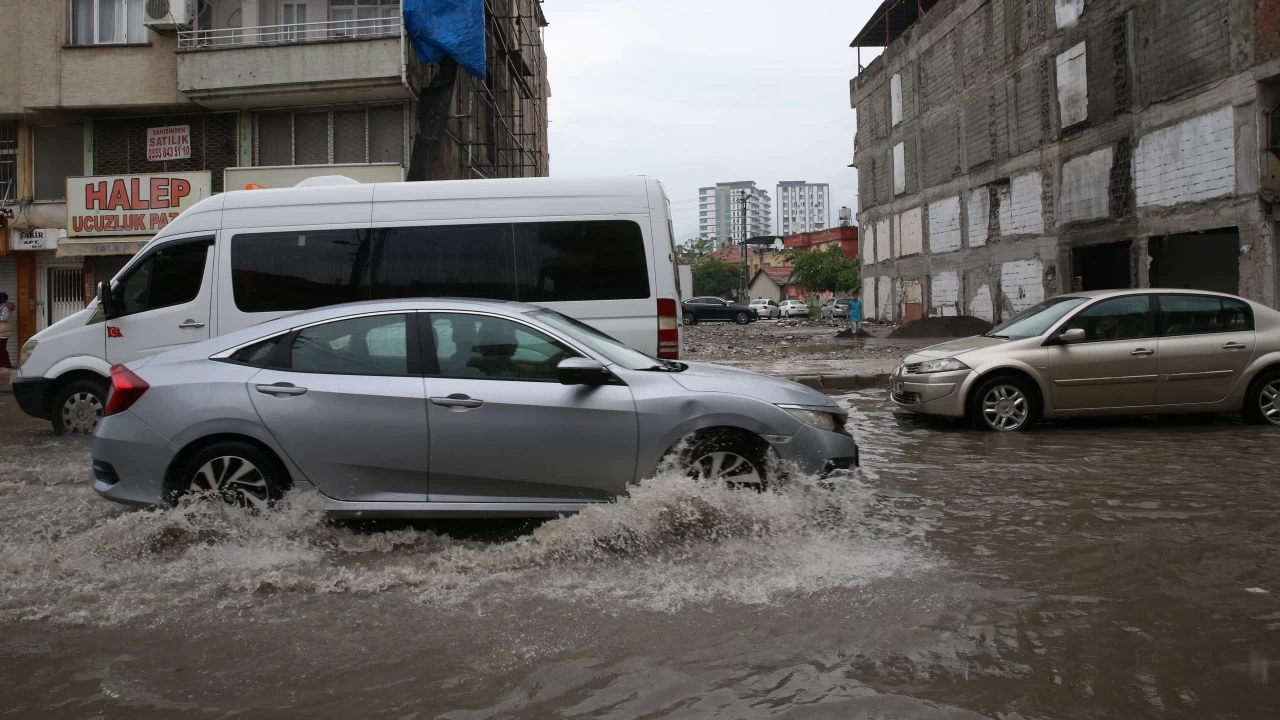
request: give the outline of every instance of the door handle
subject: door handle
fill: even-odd
[[[1239,350],[1246,349],[1247,346],[1245,344],[1234,342],[1230,342],[1223,345],[1221,349],[1228,350]]]
[[[189,319],[182,323],[178,327],[182,329],[188,329],[203,328],[205,325],[205,323],[192,320]]]
[[[433,397],[429,400],[434,404],[441,407],[466,409],[479,408],[484,404],[482,400],[473,399],[463,394],[454,394],[447,397]]]
[[[305,394],[308,390],[307,388],[299,387],[284,382],[268,385],[262,384],[256,385],[256,390],[261,393],[276,396],[299,396]]]
[[[1137,357],[1143,357],[1153,355],[1155,354],[1155,351],[1142,348],[1140,348],[1131,352],[1131,355]]]

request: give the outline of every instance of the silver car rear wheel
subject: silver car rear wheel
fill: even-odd
[[[191,477],[188,492],[192,494],[210,494],[238,507],[254,509],[267,509],[272,498],[268,479],[265,473],[247,458],[234,456],[221,456],[210,459],[202,464]]]
[[[1023,391],[1015,385],[1002,383],[989,388],[982,399],[982,418],[992,430],[1003,431],[1017,430],[1025,424],[1030,416],[1030,403]]]

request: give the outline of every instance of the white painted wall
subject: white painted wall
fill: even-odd
[[[893,148],[894,191],[895,195],[905,193],[905,152],[904,143],[898,143]]]
[[[981,187],[970,192],[967,200],[969,247],[979,247],[986,244],[989,232],[990,196],[988,187]]]
[[[876,247],[876,263],[884,262],[892,259],[891,244],[892,240],[891,231],[891,221],[888,217],[877,223],[875,227]]]
[[[901,257],[919,254],[923,253],[922,209],[917,207],[895,216],[895,240],[896,256]]]
[[[999,216],[1000,231],[1002,235],[1031,234],[1040,234],[1044,232],[1042,200],[1041,176],[1038,171],[1013,178],[1009,187],[999,189],[998,194],[1000,203]]]
[[[939,316],[955,316],[959,314],[960,302],[960,282],[958,270],[949,270],[934,274],[931,279],[931,314]]]
[[[894,74],[891,79],[891,123],[894,127],[902,121],[902,93],[901,78],[900,74]]]
[[[1084,7],[1084,0],[1055,0],[1055,17],[1057,28],[1061,29],[1075,26],[1078,22]]]
[[[906,281],[900,281],[901,292],[900,297],[901,304],[900,309],[900,316],[906,318],[907,305],[921,305],[921,314],[924,315],[922,286],[918,280],[908,280]]]
[[[872,277],[863,278],[860,290],[860,294],[863,304],[863,315],[864,319],[869,320],[878,319],[876,308],[877,304],[876,283],[876,278]]]
[[[1087,77],[1085,52],[1086,46],[1085,42],[1081,42],[1066,51],[1058,55],[1056,61],[1057,89],[1062,128],[1066,128],[1084,121],[1088,116]]]
[[[929,251],[934,254],[943,253],[959,250],[962,245],[962,238],[960,218],[960,196],[955,196],[929,204]]]
[[[881,276],[878,280],[876,285],[878,297],[877,306],[879,314],[878,319],[891,323],[894,317],[892,311],[892,279],[886,276]]]
[[[1133,172],[1137,204],[1141,206],[1169,206],[1184,202],[1196,202],[1231,194],[1235,187],[1234,110],[1230,105],[1216,112],[1193,118],[1146,135],[1140,139],[1133,160]]]
[[[1060,201],[1060,221],[1065,224],[1074,221],[1108,217],[1109,211],[1109,184],[1114,152],[1110,146],[1095,152],[1068,160],[1062,166],[1062,187]]]
[[[973,316],[994,323],[995,321],[994,310],[990,287],[988,284],[982,283],[974,294],[969,306],[969,313]]]
[[[1001,291],[1016,313],[1044,300],[1043,275],[1043,263],[1037,259],[1003,263],[1001,270]]]

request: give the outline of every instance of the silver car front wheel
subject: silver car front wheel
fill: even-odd
[[[712,451],[696,459],[691,463],[691,473],[696,479],[715,482],[721,482],[740,485],[760,486],[764,484],[764,474],[749,458],[731,451]]]

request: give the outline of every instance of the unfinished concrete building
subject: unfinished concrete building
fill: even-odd
[[[853,164],[858,169],[864,305],[867,316],[896,322],[928,315],[971,314],[996,323],[1049,296],[1069,291],[1135,287],[1195,288],[1235,293],[1274,307],[1278,303],[1274,203],[1280,182],[1280,113],[1273,133],[1272,112],[1280,101],[1280,0],[886,0],[852,42],[855,48],[885,47],[849,84],[858,123]]]

